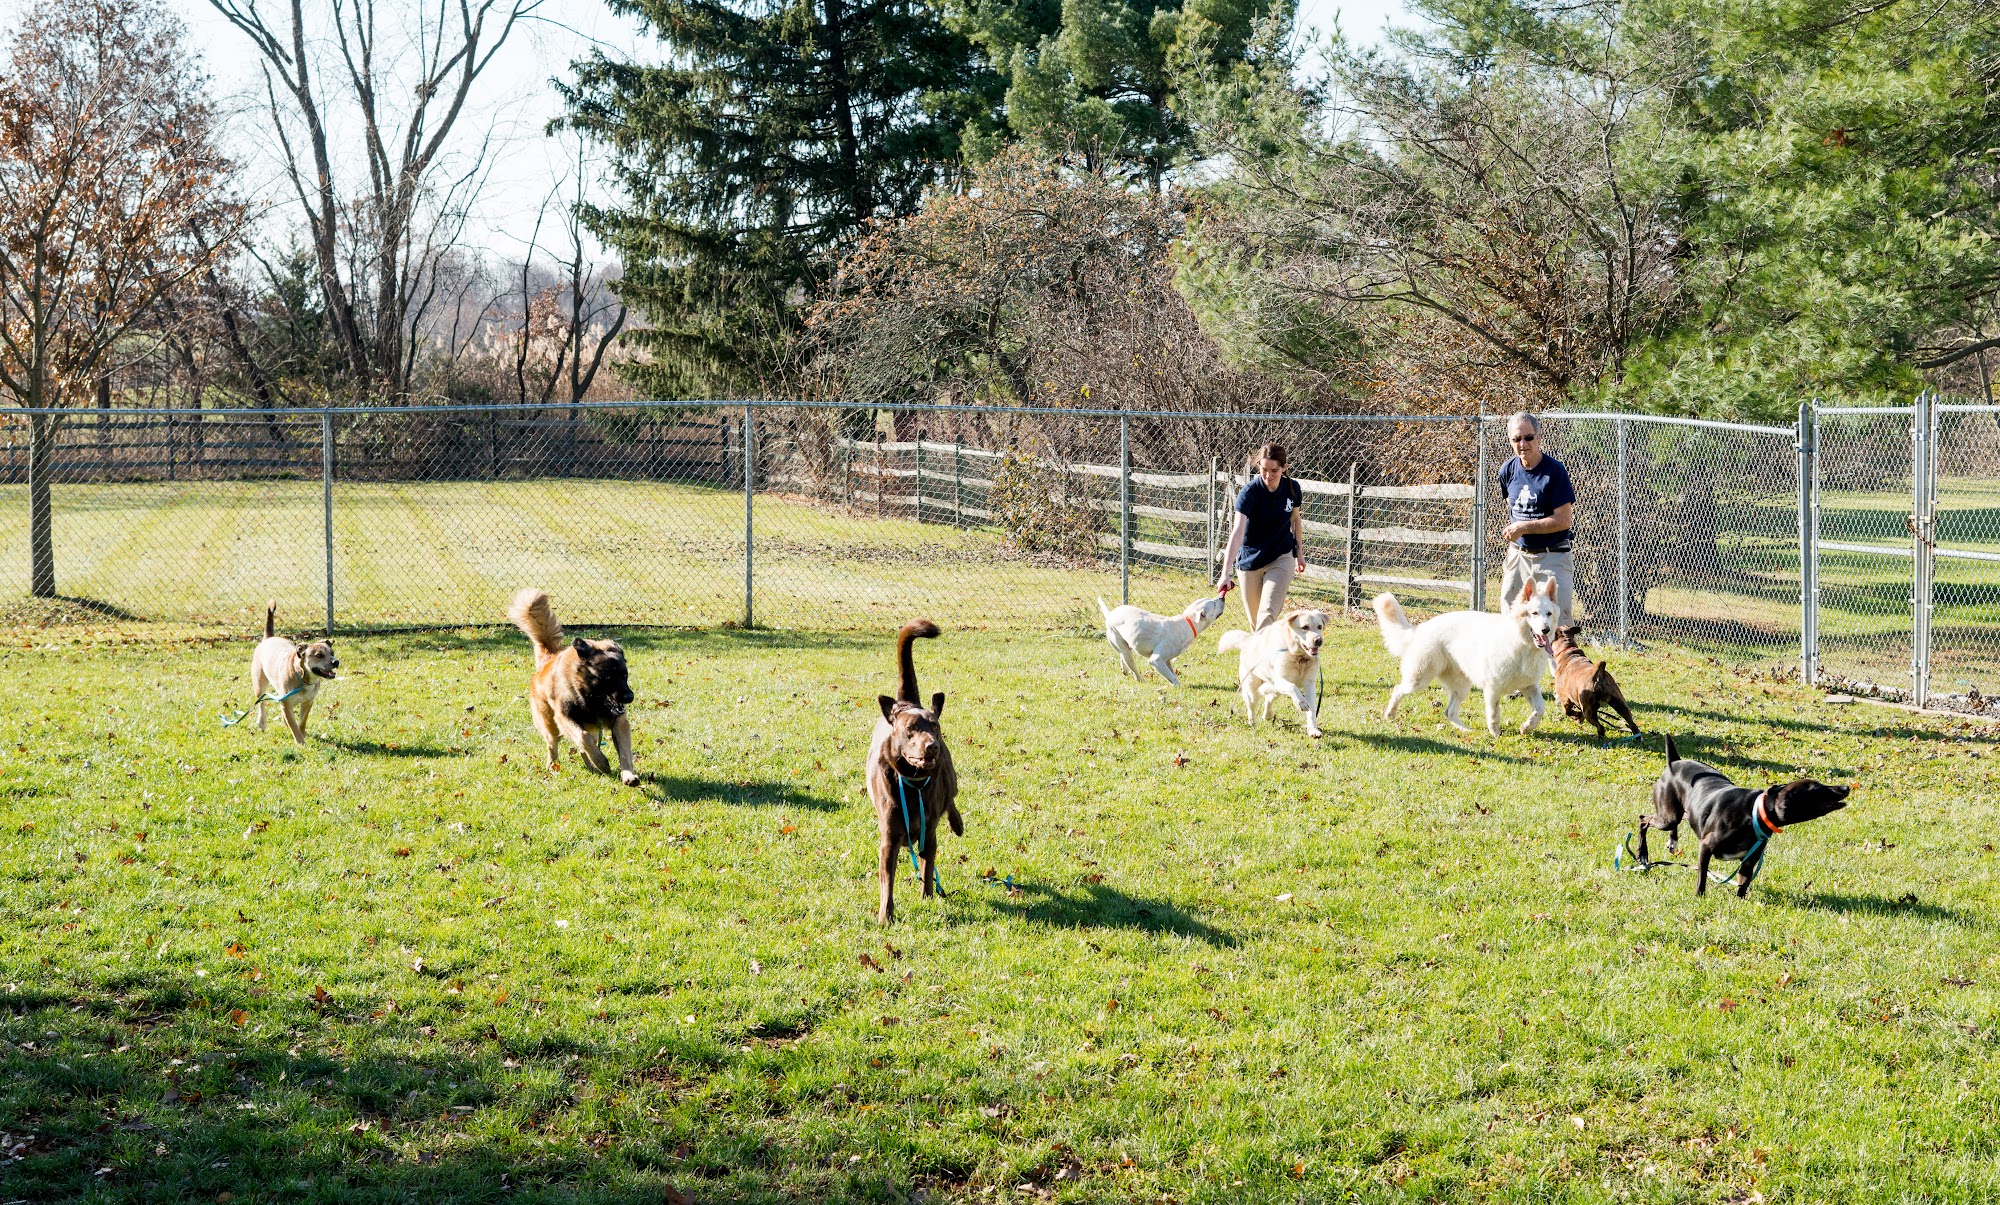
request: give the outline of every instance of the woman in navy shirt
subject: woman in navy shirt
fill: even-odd
[[[1237,577],[1245,613],[1254,628],[1261,628],[1283,612],[1289,587],[1296,575],[1304,570],[1301,514],[1302,492],[1299,483],[1285,475],[1287,452],[1281,445],[1266,443],[1252,457],[1257,474],[1243,489],[1236,500],[1236,518],[1223,558],[1223,570],[1217,581],[1218,590],[1225,587],[1233,570]]]

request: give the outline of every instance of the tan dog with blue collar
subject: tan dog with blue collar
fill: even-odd
[[[257,729],[265,730],[269,703],[279,703],[297,746],[304,747],[306,726],[321,680],[335,680],[339,662],[328,640],[319,640],[303,647],[275,634],[275,601],[266,606],[265,636],[253,653],[251,680],[258,714]]]

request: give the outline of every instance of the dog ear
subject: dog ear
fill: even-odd
[[[590,642],[583,638],[579,637],[574,639],[572,648],[579,656],[587,660],[593,656],[594,650]]]
[[[878,701],[882,715],[885,720],[892,720],[897,700],[889,695],[878,695]]]
[[[1524,583],[1523,589],[1518,601],[1523,604],[1529,603],[1532,599],[1534,591],[1535,581],[1531,574]]]
[[[940,718],[945,703],[946,695],[942,692],[936,692],[932,695],[930,709],[934,718]]]

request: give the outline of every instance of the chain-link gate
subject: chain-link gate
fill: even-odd
[[[2000,692],[2000,406],[1932,403],[1925,407],[1931,419],[1929,515],[1921,530],[1930,545],[1930,602],[1927,627],[1929,662],[1921,691],[1926,700],[1973,710],[1983,710]]]

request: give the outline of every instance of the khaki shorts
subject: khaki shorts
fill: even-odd
[[[1237,570],[1237,576],[1246,617],[1254,629],[1260,629],[1283,613],[1289,588],[1296,575],[1296,558],[1294,554],[1285,554],[1259,570]]]
[[[1529,553],[1510,543],[1505,556],[1501,591],[1502,609],[1519,597],[1530,576],[1555,579],[1557,586],[1557,602],[1561,612],[1560,623],[1563,628],[1574,626],[1572,609],[1574,565],[1573,553],[1569,551]]]

